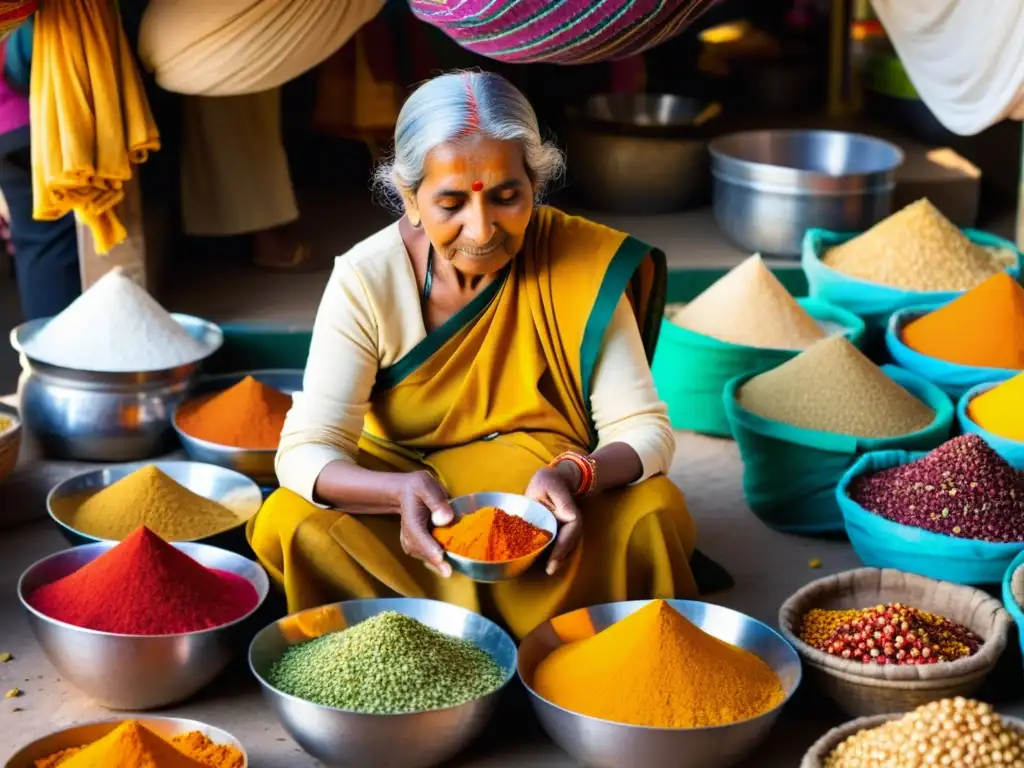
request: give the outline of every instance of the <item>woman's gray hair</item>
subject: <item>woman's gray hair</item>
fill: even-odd
[[[394,157],[376,169],[375,186],[394,202],[395,193],[415,192],[423,181],[427,154],[437,146],[479,133],[494,139],[518,141],[522,147],[527,171],[539,196],[545,187],[564,172],[564,156],[557,146],[543,139],[535,112],[523,94],[502,76],[493,73],[469,71],[441,75],[426,82],[413,92],[402,107],[396,123]]]

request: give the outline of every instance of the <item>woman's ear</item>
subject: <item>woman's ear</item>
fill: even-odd
[[[402,195],[406,216],[410,223],[415,227],[419,227],[421,223],[421,218],[416,201],[415,194],[411,191],[403,191]]]

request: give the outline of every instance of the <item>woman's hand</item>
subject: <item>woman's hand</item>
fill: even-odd
[[[525,491],[528,497],[549,508],[561,524],[558,536],[546,567],[548,575],[554,574],[578,544],[582,532],[580,514],[572,494],[571,488],[576,487],[567,476],[570,471],[579,471],[570,466],[564,474],[557,468],[543,468],[534,475]]]
[[[431,534],[431,528],[450,524],[455,517],[449,505],[447,495],[435,478],[429,472],[419,471],[407,474],[403,479],[400,490],[401,520],[400,544],[405,553],[424,562],[428,568],[446,578],[452,574],[451,565],[444,560],[444,551]]]

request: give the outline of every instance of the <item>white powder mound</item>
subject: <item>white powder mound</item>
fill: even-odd
[[[101,372],[143,372],[169,369],[198,360],[209,353],[209,349],[190,335],[143,289],[118,268],[107,273],[61,313],[52,319],[26,343],[24,351],[29,358],[53,365],[80,371]]]
[[[756,253],[724,275],[671,318],[674,323],[693,332],[738,345],[760,348],[802,350],[828,335],[795,300]]]

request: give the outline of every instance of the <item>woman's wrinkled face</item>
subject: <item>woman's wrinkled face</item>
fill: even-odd
[[[484,275],[500,271],[522,247],[534,205],[534,188],[527,171],[519,142],[493,139],[478,135],[467,140],[440,145],[429,153],[425,165],[425,178],[416,193],[405,196],[406,209],[411,221],[421,223],[438,256],[447,260],[463,274]]]

